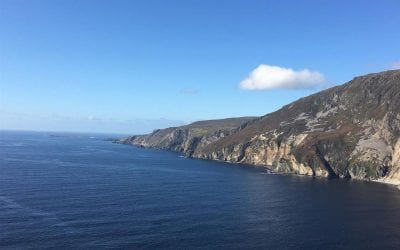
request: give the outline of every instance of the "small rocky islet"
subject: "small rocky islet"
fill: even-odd
[[[358,77],[342,85],[336,86],[297,100],[272,113],[259,117],[247,117],[200,121],[188,125],[155,130],[151,134],[130,136],[116,141],[120,143],[169,150],[184,153],[187,157],[242,163],[265,167],[274,172],[334,178],[348,178],[382,182],[400,186],[400,70],[392,70]]]

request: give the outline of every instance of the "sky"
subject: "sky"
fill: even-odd
[[[350,80],[355,76],[392,69],[400,68],[400,0],[341,0],[289,1],[285,0],[243,1],[188,0],[182,1],[142,0],[131,1],[109,0],[0,0],[0,129],[23,130],[106,132],[134,134],[150,132],[154,129],[185,124],[198,120],[245,116],[260,116],[276,110],[299,98]]]

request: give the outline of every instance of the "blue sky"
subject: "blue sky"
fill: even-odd
[[[292,101],[331,85],[340,84],[358,75],[390,69],[400,65],[400,0],[366,1],[205,1],[167,1],[49,0],[0,0],[0,129],[48,130],[135,133],[147,132],[159,127],[177,125],[201,119],[211,119],[238,116],[257,116],[271,112]],[[307,85],[309,78],[301,78],[300,73],[304,70],[323,76],[314,84]],[[269,82],[272,73],[292,74],[286,82]],[[249,84],[240,84],[247,79]]]

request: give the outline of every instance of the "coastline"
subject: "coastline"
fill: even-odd
[[[225,163],[233,164],[237,164],[241,166],[248,167],[265,170],[270,174],[276,175],[280,175],[297,176],[314,178],[329,179],[331,177],[316,175],[309,175],[296,173],[284,172],[277,172],[272,170],[266,165],[256,165],[252,164],[221,160],[211,159],[200,158],[200,157],[185,156],[185,158],[189,159],[209,161]],[[392,186],[400,191],[400,181],[387,180],[386,178],[374,179],[351,178],[348,180],[353,180],[365,182],[378,183]],[[179,154],[180,152],[175,151],[167,149],[154,147],[147,147],[142,145],[136,144],[132,144],[120,143],[116,138],[113,143],[131,146],[144,149],[154,149],[164,151],[171,152]],[[346,180],[345,178],[337,177],[336,179]]]

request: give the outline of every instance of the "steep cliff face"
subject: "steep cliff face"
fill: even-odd
[[[156,130],[147,135],[132,136],[130,137],[120,139],[119,142],[121,143],[137,145],[145,147],[164,149],[185,153],[187,156],[191,156],[201,148],[203,148],[207,145],[214,142],[239,130],[240,126],[256,118],[254,117],[243,117],[239,118],[232,118],[217,120],[200,121],[185,126]]]
[[[204,132],[199,136],[194,135],[197,128],[178,127],[161,130],[145,136],[134,137],[126,142],[135,144],[167,149],[186,153],[190,156],[200,158],[244,163],[267,167],[276,172],[318,176],[351,178],[372,180],[391,183],[400,185],[400,70],[394,70],[355,78],[346,84],[334,87],[301,99],[283,107],[277,111],[262,117],[254,119],[236,120],[236,126],[223,127],[221,121],[215,127]]]

